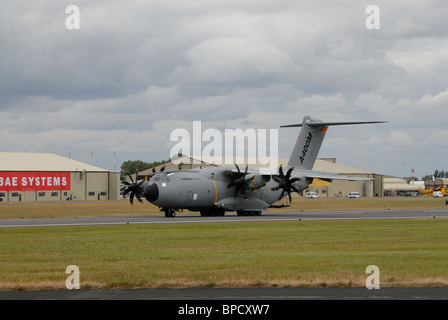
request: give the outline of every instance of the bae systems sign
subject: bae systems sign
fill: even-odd
[[[70,190],[70,172],[0,172],[0,191],[28,191],[61,190]]]

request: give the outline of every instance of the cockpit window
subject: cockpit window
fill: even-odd
[[[164,183],[172,181],[170,179],[166,173],[159,173],[155,175],[154,175],[152,179],[153,182],[160,182]]]

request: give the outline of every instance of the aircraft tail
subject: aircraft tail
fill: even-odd
[[[289,160],[288,167],[301,167],[310,170],[312,170],[327,130],[330,125],[344,125],[361,124],[384,123],[384,121],[356,122],[324,122],[316,118],[309,116],[305,116],[301,124],[285,125],[280,127],[301,127],[299,135]]]

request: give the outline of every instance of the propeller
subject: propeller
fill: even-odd
[[[166,166],[165,164],[159,171],[159,172],[163,172],[165,170]],[[155,167],[153,164],[152,171],[153,174],[156,173]]]
[[[143,203],[142,198],[141,198],[143,194],[144,191],[142,185],[146,180],[149,180],[150,176],[145,176],[145,179],[138,181],[138,178],[139,172],[137,167],[136,172],[136,178],[135,182],[131,175],[127,170],[126,173],[129,177],[131,181],[131,183],[127,182],[128,181],[123,182],[124,184],[128,186],[128,188],[123,192],[123,196],[124,196],[130,192],[130,202],[132,206],[134,197],[135,196],[139,202]],[[165,164],[159,171],[159,172],[163,172],[165,170],[166,166]],[[152,169],[152,174],[156,173],[155,166],[153,166]]]
[[[280,165],[279,170],[279,176],[273,176],[273,179],[279,184],[277,187],[271,188],[269,190],[276,191],[280,189],[283,189],[281,194],[278,200],[279,200],[284,196],[285,192],[287,193],[289,198],[289,199],[290,204],[292,200],[291,197],[291,192],[295,192],[299,193],[299,190],[292,185],[295,182],[300,181],[303,179],[295,177],[291,179],[290,177],[292,172],[294,169],[294,167],[292,167],[287,171],[286,176],[283,171],[282,165]]]
[[[241,172],[237,164],[235,164],[236,167],[238,171],[238,173],[231,173],[232,175],[236,175],[236,179],[227,185],[227,189],[231,188],[231,187],[235,186],[234,195],[234,199],[236,200],[238,193],[241,193],[242,197],[247,201],[248,201],[248,199],[245,191],[250,189],[249,183],[255,178],[252,174],[249,178],[246,178],[248,168],[247,164],[244,173]]]
[[[144,179],[139,181],[137,181],[138,177],[138,168],[136,171],[136,179],[135,183],[132,177],[128,171],[126,171],[126,173],[129,177],[131,181],[131,183],[127,182],[128,181],[123,182],[124,184],[128,186],[128,188],[123,192],[123,196],[124,196],[130,192],[131,193],[130,198],[130,202],[132,206],[133,204],[134,195],[138,200],[139,202],[143,203],[141,196],[143,194],[143,190],[141,186],[145,180]]]

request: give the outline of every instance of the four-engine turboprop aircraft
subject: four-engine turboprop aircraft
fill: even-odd
[[[302,127],[292,152],[288,164],[283,168],[282,164],[274,173],[268,173],[246,167],[243,172],[237,165],[233,167],[209,167],[197,168],[185,171],[166,171],[154,173],[150,179],[139,180],[134,182],[132,178],[124,195],[130,192],[130,201],[132,205],[134,196],[141,202],[142,195],[150,202],[164,210],[166,217],[175,217],[176,211],[186,209],[193,211],[197,211],[204,216],[223,216],[226,211],[235,211],[240,215],[258,215],[269,207],[280,207],[284,205],[277,202],[287,195],[291,203],[291,192],[299,192],[307,188],[315,178],[331,182],[333,180],[368,181],[372,179],[354,177],[340,176],[333,173],[314,171],[312,169],[325,135],[329,126],[342,125],[383,123],[383,121],[363,122],[325,122],[305,115],[301,124],[288,125],[283,127]]]

